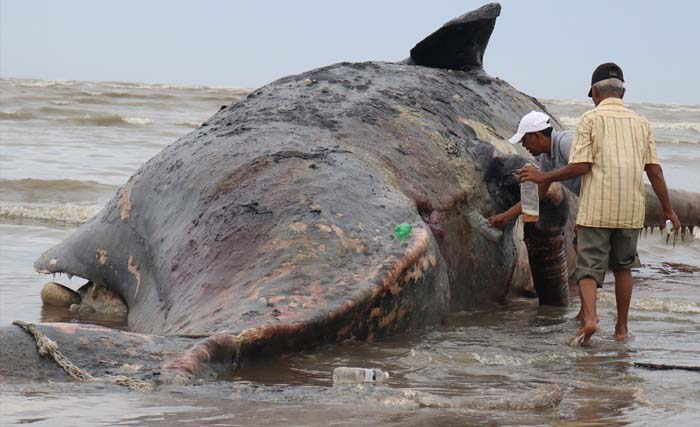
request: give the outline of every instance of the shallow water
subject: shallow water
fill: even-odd
[[[146,393],[100,384],[7,384],[0,381],[0,425],[208,425],[554,425],[589,426],[614,425],[696,425],[700,415],[700,373],[681,371],[656,371],[633,367],[634,361],[700,366],[700,236],[668,246],[657,232],[640,240],[640,256],[645,266],[635,273],[635,292],[630,317],[631,338],[622,344],[611,339],[616,316],[611,276],[599,296],[600,330],[589,349],[574,348],[566,344],[577,327],[573,319],[579,302],[568,308],[545,308],[528,299],[516,299],[496,309],[453,313],[445,324],[374,343],[351,341],[305,353],[286,355],[248,367],[226,381],[185,387],[165,386]],[[229,103],[245,94],[245,90],[122,83],[64,82],[0,79],[0,237],[0,327],[19,319],[30,321],[54,320],[105,323],[112,327],[125,327],[108,319],[76,318],[64,311],[43,310],[38,294],[48,278],[33,272],[32,261],[44,250],[62,240],[97,211],[145,160]],[[700,139],[698,106],[636,104],[654,124],[661,157],[670,187],[697,191]],[[564,396],[559,408],[526,410],[483,409],[483,402],[531,397],[540,386],[559,383]],[[388,370],[392,376],[381,386],[333,388],[330,371],[337,366],[377,367]],[[567,123],[591,105],[576,101],[548,101],[547,106]],[[76,289],[84,283],[82,279],[59,276],[55,280]]]

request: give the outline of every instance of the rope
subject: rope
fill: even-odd
[[[70,377],[79,381],[92,382],[105,382],[127,387],[132,390],[139,390],[141,391],[150,390],[154,387],[151,383],[140,380],[127,377],[122,375],[112,376],[94,377],[88,372],[78,367],[61,353],[57,343],[51,339],[42,332],[33,324],[18,320],[12,323],[20,327],[33,336],[36,341],[37,350],[40,356],[45,357],[51,357]]]

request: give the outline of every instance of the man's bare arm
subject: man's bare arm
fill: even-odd
[[[673,224],[675,230],[680,229],[680,222],[672,206],[665,180],[662,168],[659,164],[647,164],[645,167],[645,171],[653,189],[661,204],[664,217],[664,223],[668,218]]]
[[[524,167],[519,174],[520,181],[531,181],[540,184],[568,180],[585,174],[591,169],[591,163],[572,163],[562,168],[555,169],[545,173],[541,172],[535,167],[528,165]]]
[[[522,212],[522,206],[520,201],[513,205],[513,206],[503,213],[494,215],[488,218],[489,223],[493,227],[502,228],[519,216]]]
[[[488,218],[489,223],[494,227],[502,228],[512,221],[516,219],[522,212],[522,206],[521,202],[518,202],[506,211],[500,214],[494,215]],[[539,200],[543,200],[549,189],[551,183],[545,183],[543,184],[539,184],[538,187]]]

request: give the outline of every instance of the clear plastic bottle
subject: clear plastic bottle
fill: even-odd
[[[663,232],[665,236],[670,235],[675,232],[673,225],[673,224],[670,220],[666,220],[665,226]]]
[[[538,185],[530,181],[520,183],[521,200],[522,208],[522,217],[524,222],[537,222],[539,219],[539,204]]]
[[[673,224],[670,220],[666,220],[665,226],[663,230],[662,234],[665,239],[666,244],[668,244],[671,237],[672,235],[673,237],[673,246],[675,247],[677,232],[674,228]]]
[[[379,369],[373,369],[353,367],[338,367],[333,370],[333,384],[350,384],[373,383],[379,383],[390,377],[389,374]]]

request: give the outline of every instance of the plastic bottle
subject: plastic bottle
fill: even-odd
[[[665,226],[662,233],[665,238],[666,245],[667,244],[668,244],[671,236],[673,236],[673,245],[675,248],[676,238],[677,233],[671,221],[670,220],[666,220]]]
[[[333,370],[333,384],[350,384],[373,383],[380,383],[389,378],[389,374],[379,369],[373,369],[353,367],[338,367]]]
[[[394,228],[394,232],[397,239],[402,240],[403,240],[408,237],[412,230],[412,225],[407,223],[403,223],[398,225]]]
[[[674,229],[673,224],[670,220],[666,220],[665,226],[664,229],[664,235],[669,235],[673,234],[675,230]]]
[[[531,181],[521,182],[520,185],[522,212],[522,217],[524,222],[537,222],[539,219],[539,204],[538,185]]]

